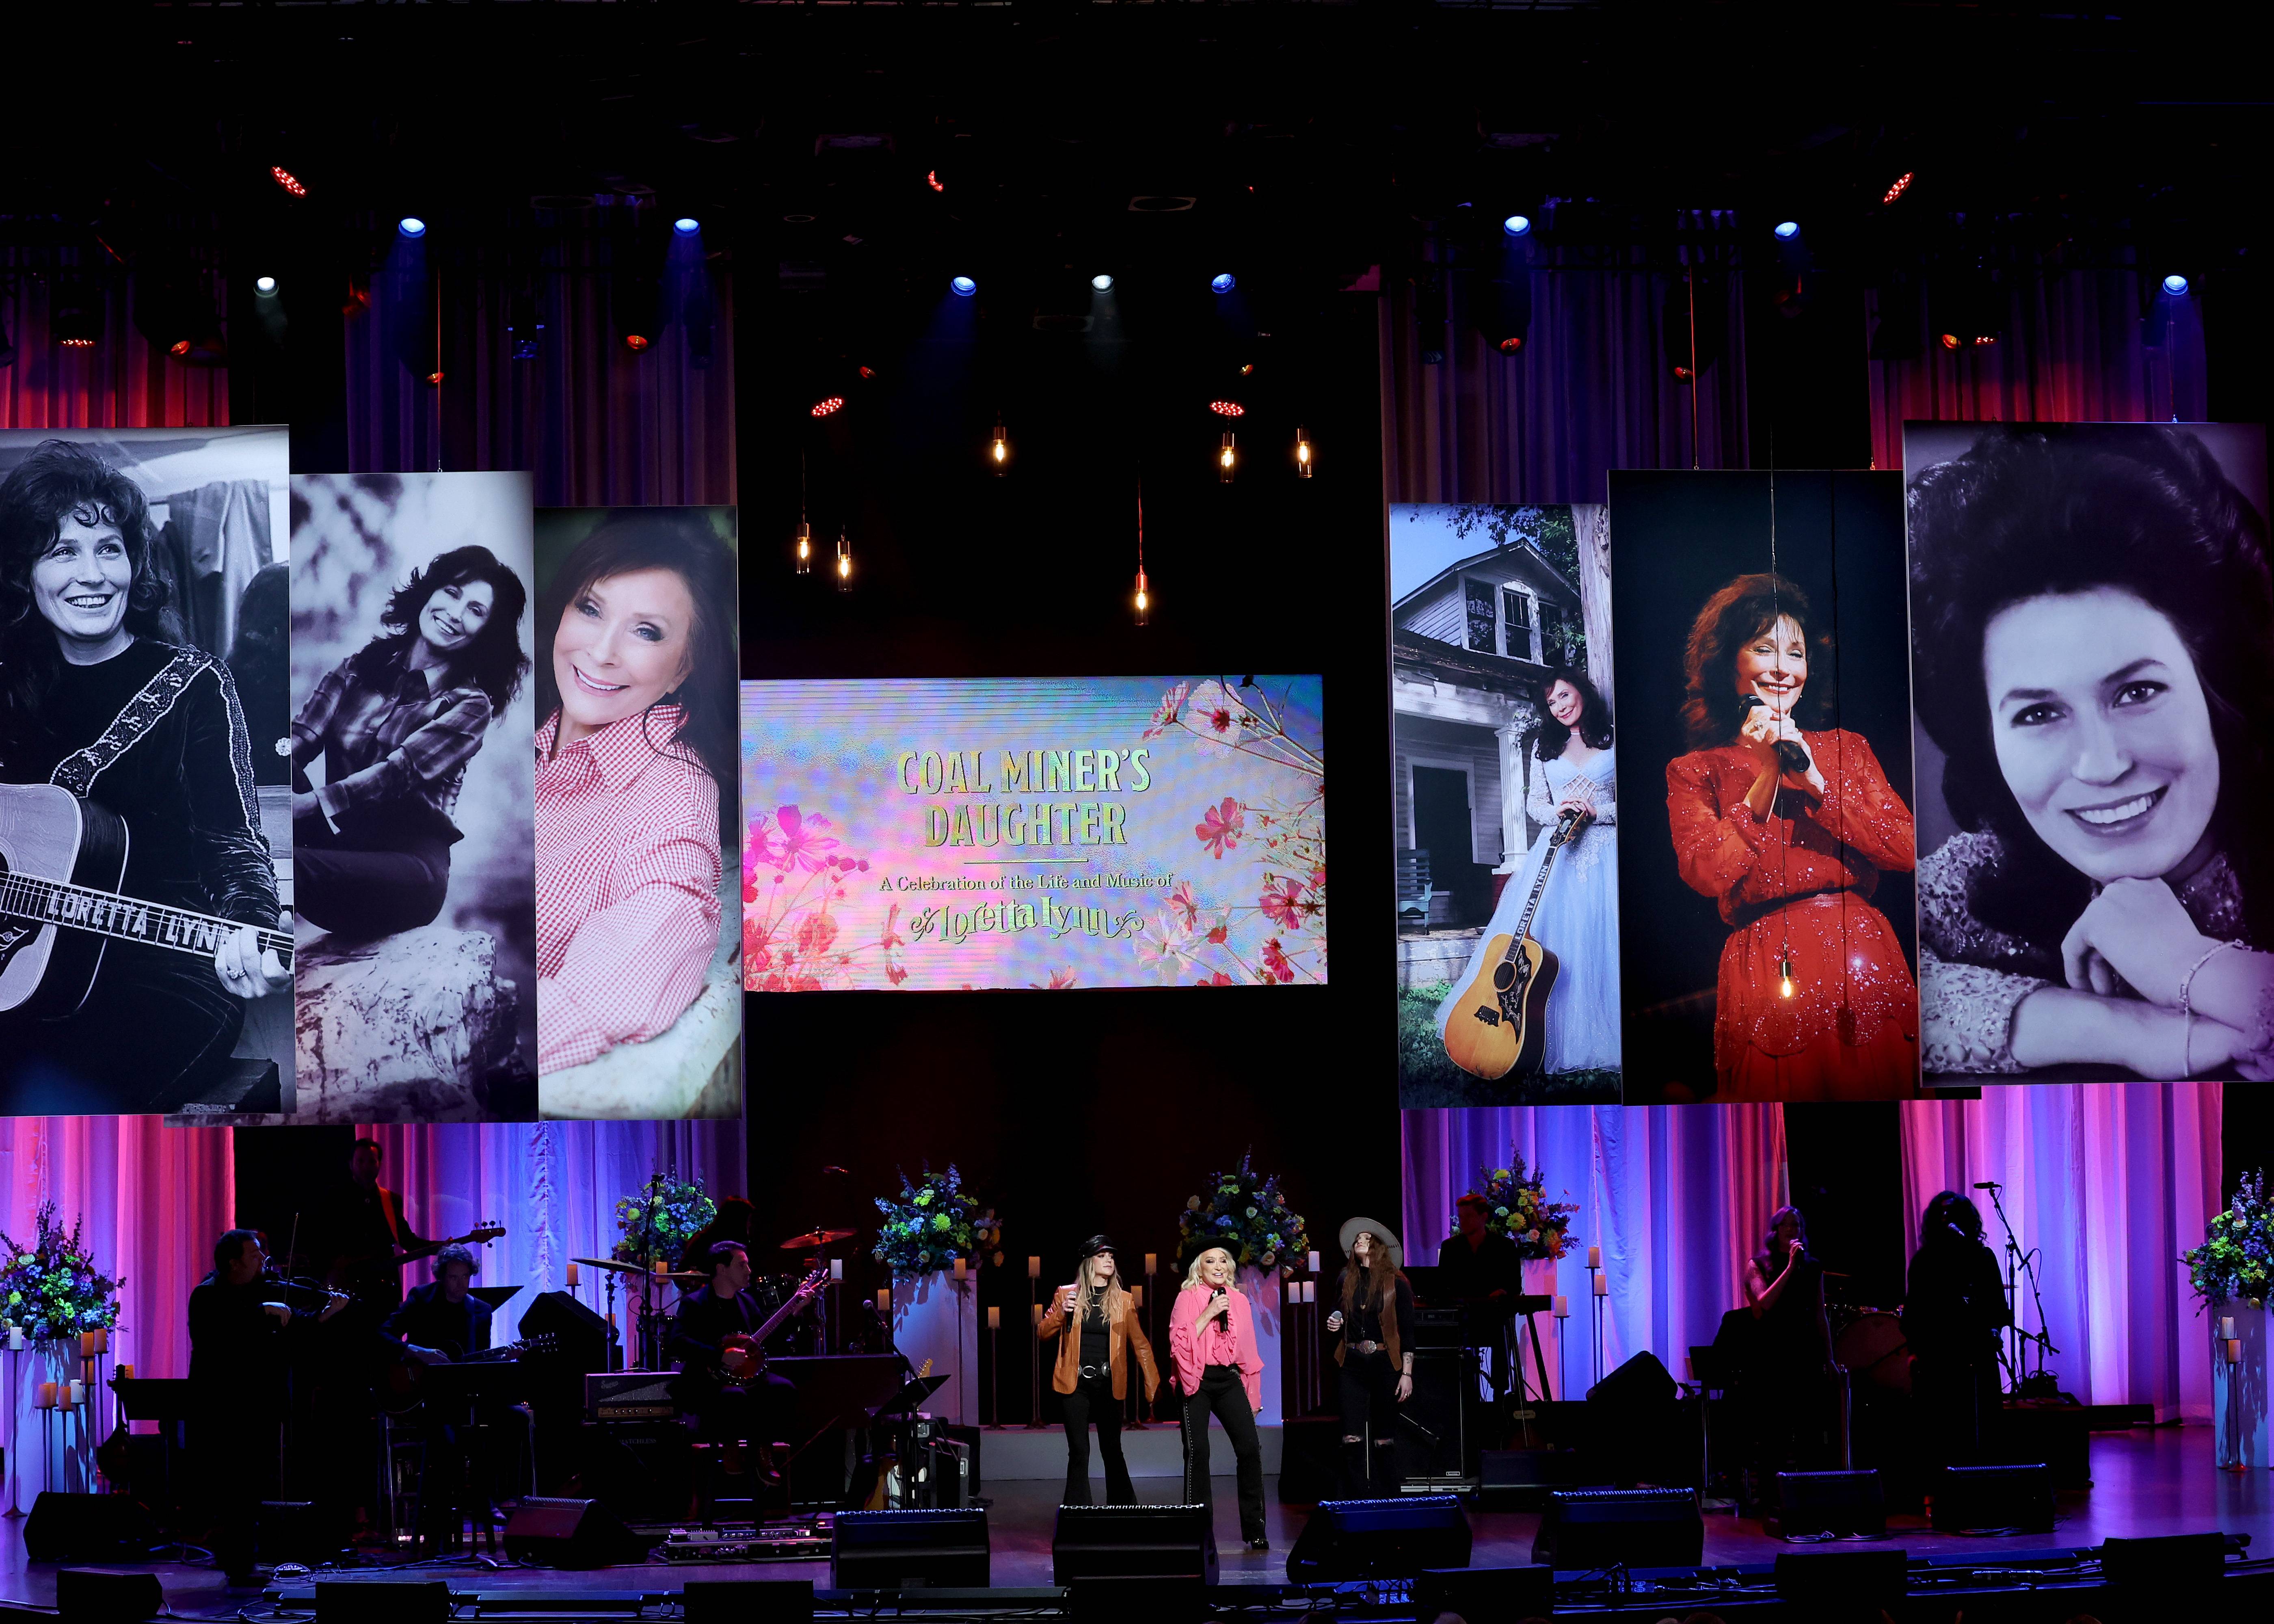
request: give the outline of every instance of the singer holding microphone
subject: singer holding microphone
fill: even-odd
[[[2012,1319],[1998,1261],[1982,1238],[1984,1223],[1972,1199],[1947,1189],[1931,1198],[1922,1214],[1919,1245],[1910,1262],[1901,1326],[1910,1355],[1913,1403],[1924,1463],[1931,1466],[1979,1463],[1986,1458],[1984,1446],[2002,1411],[1999,1331]],[[1996,1188],[1985,1180],[1976,1188]]]
[[[1832,1464],[1826,1437],[1836,1427],[1837,1375],[1825,1299],[1825,1270],[1808,1252],[1804,1216],[1798,1208],[1786,1205],[1772,1214],[1763,1248],[1748,1262],[1744,1278],[1745,1298],[1757,1325],[1743,1376],[1757,1485],[1765,1486],[1781,1470],[1812,1470]]]
[[[1337,1365],[1347,1492],[1356,1497],[1396,1492],[1395,1454],[1397,1412],[1412,1395],[1414,1295],[1402,1267],[1402,1246],[1388,1227],[1367,1217],[1346,1221],[1339,1236],[1345,1256],[1337,1306],[1325,1320],[1326,1331],[1338,1338],[1333,1356]],[[1368,1464],[1363,1429],[1370,1426],[1375,1470]]]
[[[1142,1374],[1144,1397],[1149,1408],[1160,1384],[1153,1351],[1141,1327],[1133,1297],[1121,1283],[1112,1243],[1099,1234],[1084,1244],[1076,1282],[1058,1289],[1038,1330],[1043,1340],[1057,1336],[1070,1325],[1079,1327],[1062,1337],[1053,1367],[1052,1387],[1060,1395],[1069,1456],[1062,1505],[1092,1504],[1088,1476],[1088,1426],[1094,1419],[1105,1471],[1108,1504],[1132,1505],[1138,1503],[1119,1437],[1127,1387],[1123,1349],[1126,1342]]]
[[[1709,598],[1695,620],[1686,648],[1683,719],[1691,748],[1666,769],[1670,831],[1681,879],[1715,903],[1730,932],[1719,961],[1714,1032],[1717,1098],[1725,1101],[1813,1101],[1915,1097],[1918,997],[1911,969],[1886,920],[1870,901],[1883,871],[1910,871],[1915,861],[1912,816],[1861,734],[1821,724],[1827,706],[1830,646],[1803,590],[1779,575],[1741,575]]]
[[[1187,1504],[1212,1504],[1208,1424],[1211,1411],[1222,1422],[1235,1450],[1241,1536],[1251,1553],[1269,1550],[1265,1524],[1261,1449],[1254,1419],[1262,1410],[1262,1363],[1254,1333],[1251,1307],[1245,1295],[1233,1286],[1235,1261],[1224,1248],[1209,1248],[1194,1257],[1171,1313],[1170,1349],[1183,1402],[1182,1437],[1185,1458],[1185,1492]]]

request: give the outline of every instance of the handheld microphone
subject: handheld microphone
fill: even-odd
[[[1773,747],[1781,766],[1785,771],[1803,774],[1810,771],[1811,762],[1804,747],[1794,741],[1781,739],[1776,741]],[[1741,713],[1764,705],[1765,702],[1757,695],[1747,695],[1741,701]]]

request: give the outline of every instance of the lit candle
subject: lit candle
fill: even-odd
[[[1148,1276],[1157,1273],[1157,1254],[1147,1253],[1144,1257],[1144,1271]]]
[[[2228,1339],[2225,1343],[2225,1357],[2230,1363],[2240,1363],[2241,1357],[2241,1344],[2240,1339]]]
[[[11,1352],[22,1352],[26,1347],[24,1329],[20,1325],[11,1325],[9,1328],[8,1350]]]
[[[877,1289],[876,1296],[877,1310],[880,1316],[889,1316],[892,1310],[892,1294],[889,1287]]]
[[[1307,1272],[1315,1274],[1319,1273],[1321,1268],[1321,1254],[1316,1251],[1311,1251],[1306,1255],[1306,1263]]]
[[[572,1259],[566,1265],[566,1285],[572,1289],[576,1289],[580,1283],[579,1264]]]
[[[843,1259],[832,1259],[830,1262],[830,1281],[841,1283],[843,1277]]]
[[[1032,1327],[1038,1334],[1043,1314],[1043,1308],[1039,1304],[1030,1304],[1030,1317]]]
[[[1038,1256],[1030,1256],[1028,1259],[1028,1274],[1030,1281],[1040,1279],[1042,1259]]]
[[[651,1268],[653,1276],[659,1279],[665,1277],[668,1273],[668,1266],[666,1261],[662,1256],[657,1256],[652,1261]]]
[[[93,1334],[94,1337],[94,1351],[99,1356],[108,1352],[108,1327],[97,1327]]]
[[[1593,1277],[1593,1294],[1598,1297],[1607,1297],[1608,1293],[1608,1274],[1598,1271]]]
[[[131,1380],[134,1379],[134,1365],[131,1363],[121,1363],[117,1367],[118,1379],[124,1380]]]
[[[1143,1304],[1145,1287],[1141,1282],[1130,1288],[1133,1305],[1141,1309]]]
[[[80,1352],[83,1359],[91,1359],[94,1357],[96,1350],[95,1333],[92,1330],[82,1331],[80,1337]]]
[[[1600,1245],[1591,1245],[1588,1250],[1587,1265],[1591,1270],[1599,1269],[1600,1266]]]
[[[1568,1297],[1559,1294],[1554,1297],[1553,1316],[1559,1319],[1569,1317],[1569,1310]]]
[[[987,1327],[991,1333],[999,1330],[1000,1321],[1000,1306],[990,1305],[987,1312],[988,1316]]]
[[[2230,1340],[2236,1338],[2235,1321],[2233,1317],[2223,1317],[2220,1321],[2220,1328],[2219,1335],[2222,1339]]]
[[[51,1380],[40,1383],[37,1408],[43,1410],[53,1410],[56,1403],[57,1384]]]
[[[85,1394],[84,1386],[81,1380],[74,1379],[68,1383],[67,1403],[66,1408],[76,1410],[83,1404]]]
[[[1300,1284],[1300,1302],[1306,1305],[1315,1304],[1315,1282],[1306,1280]]]
[[[953,1259],[953,1281],[960,1285],[965,1283],[967,1277],[967,1261],[961,1255]]]
[[[617,1317],[614,1310],[609,1310],[606,1314],[606,1320],[612,1335],[615,1331],[617,1325]]]

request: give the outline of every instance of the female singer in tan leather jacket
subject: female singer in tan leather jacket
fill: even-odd
[[[1095,1420],[1106,1477],[1108,1504],[1137,1503],[1118,1434],[1127,1391],[1123,1347],[1129,1344],[1143,1378],[1144,1398],[1149,1407],[1160,1382],[1152,1350],[1140,1325],[1134,1300],[1121,1283],[1111,1240],[1100,1234],[1084,1245],[1077,1282],[1058,1289],[1039,1327],[1042,1339],[1056,1336],[1073,1321],[1077,1327],[1061,1338],[1052,1375],[1052,1388],[1062,1395],[1069,1463],[1062,1504],[1091,1504],[1088,1474],[1088,1425]]]

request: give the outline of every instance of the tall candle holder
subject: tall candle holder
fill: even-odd
[[[9,1502],[4,1515],[11,1519],[24,1515],[19,1507],[21,1428],[19,1413],[20,1364],[26,1343],[20,1326],[9,1327],[6,1347],[9,1360],[7,1442],[5,1464],[8,1479]]]
[[[1564,1325],[1569,1317],[1568,1297],[1560,1294],[1554,1297],[1552,1315],[1557,1350],[1556,1395],[1560,1400],[1568,1396],[1568,1382],[1565,1372],[1564,1348]]]
[[[1153,1303],[1157,1292],[1156,1278],[1158,1254],[1148,1253],[1143,1255],[1146,1291],[1141,1305],[1145,1314],[1146,1333],[1148,1342],[1157,1350],[1161,1347],[1156,1335],[1156,1324]],[[1141,1401],[1141,1414],[1143,1412]]]
[[[1128,1390],[1124,1425],[1124,1431],[1148,1430],[1145,1411],[1141,1377],[1133,1369],[1127,1380]],[[1132,1289],[1133,1296],[1133,1312],[1142,1312],[1148,1294],[1145,1284],[1141,1282]]]
[[[1040,1329],[1042,1311],[1036,1298],[1042,1261],[1039,1256],[1029,1256],[1027,1260],[1029,1298],[1030,1341],[1030,1410],[1027,1430],[1046,1430],[1041,1410],[1041,1372],[1043,1359]]]
[[[999,1335],[1001,1309],[999,1305],[990,1305],[987,1310],[987,1324],[990,1350],[990,1376],[991,1423],[993,1430],[1001,1430],[999,1385]]]
[[[1605,1376],[1604,1322],[1608,1291],[1608,1274],[1599,1265],[1599,1249],[1591,1248],[1589,1268],[1593,1304],[1593,1382],[1600,1383]]]

